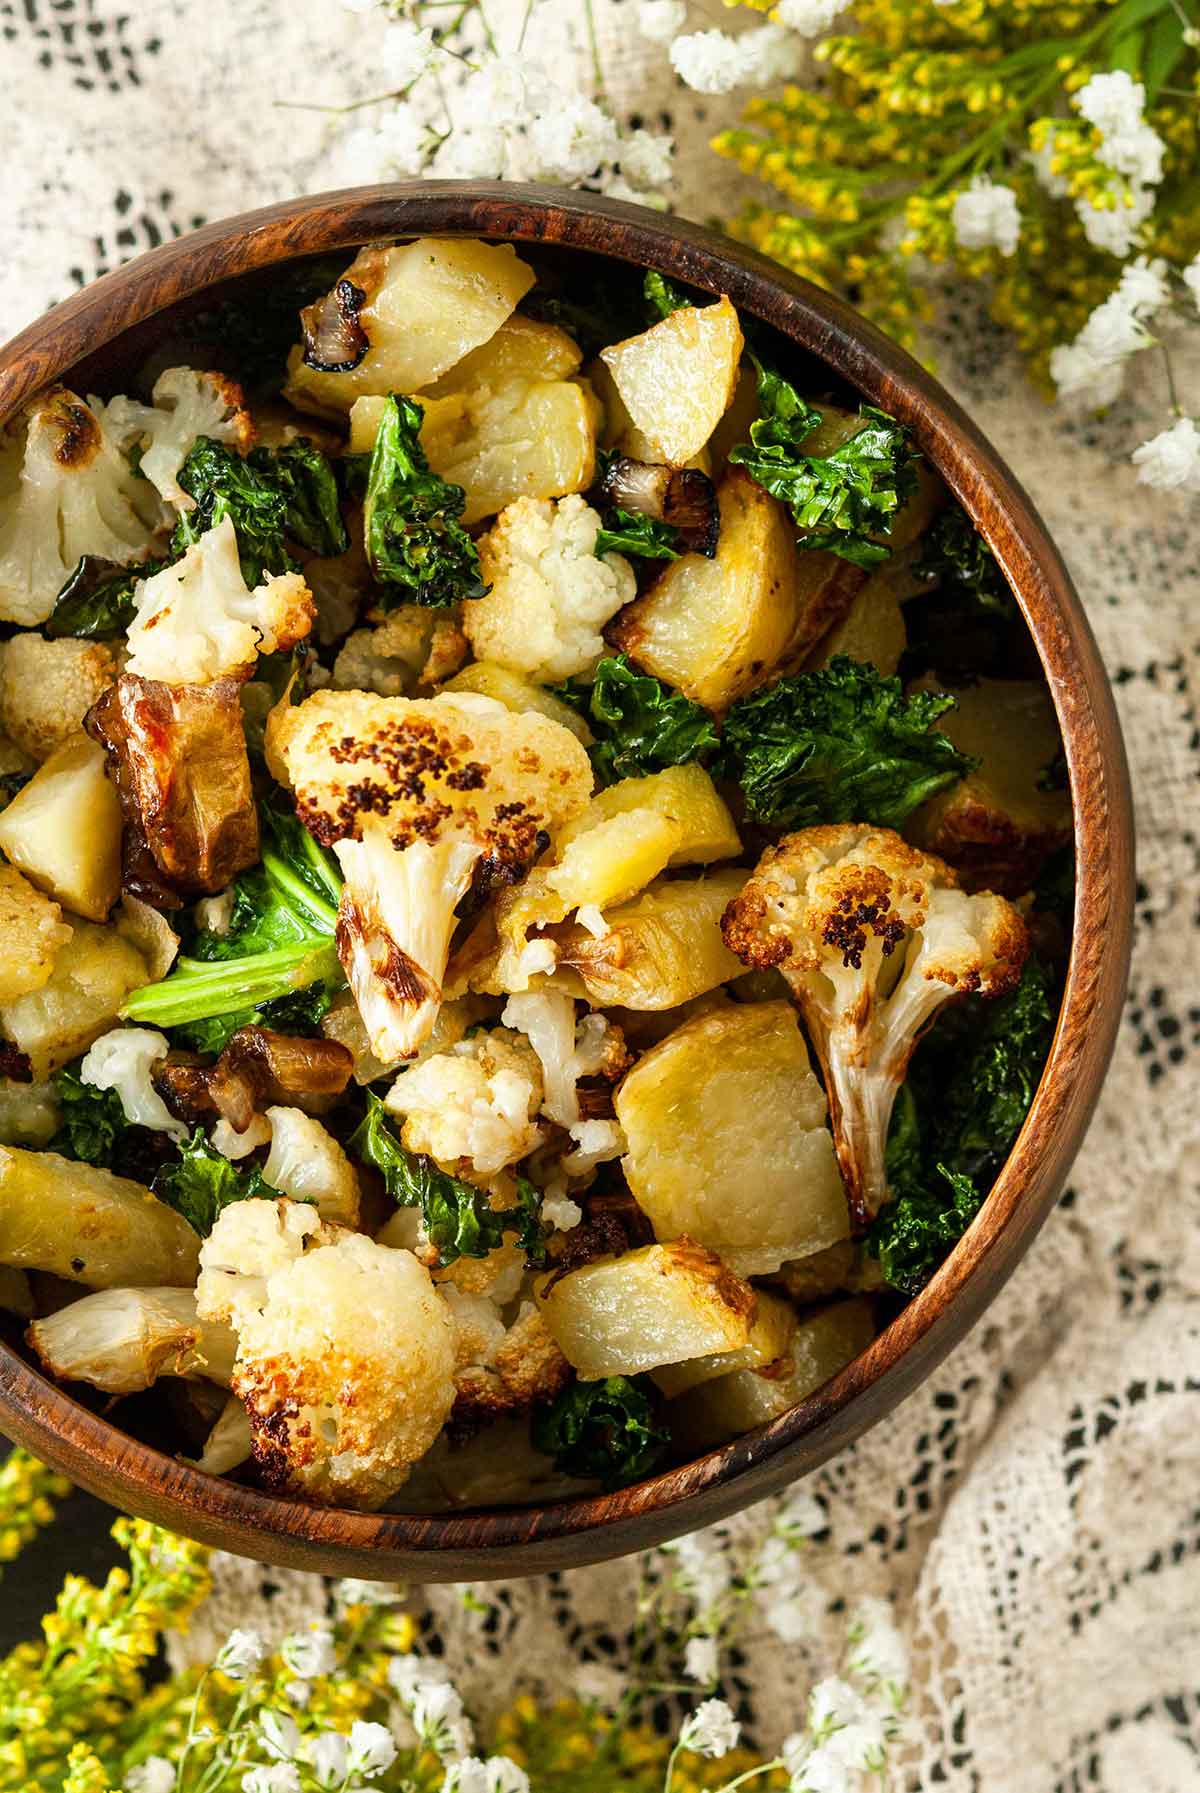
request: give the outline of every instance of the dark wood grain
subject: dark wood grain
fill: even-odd
[[[1039,516],[1011,472],[956,403],[911,358],[842,302],[711,232],[613,201],[534,188],[431,183],[365,188],[284,204],[206,227],[117,270],[40,320],[0,352],[0,421],[45,385],[216,284],[306,255],[352,247],[370,239],[423,234],[476,235],[559,245],[661,271],[731,300],[810,351],[870,400],[912,425],[917,441],[977,523],[1007,574],[1035,639],[1063,734],[1073,796],[1078,873],[1074,935],[1062,1009],[1046,1068],[1025,1125],[980,1215],[929,1285],[851,1366],[811,1398],[769,1426],[683,1467],[612,1495],[536,1508],[417,1517],[321,1510],[199,1474],[138,1442],[76,1403],[0,1345],[0,1422],[5,1430],[104,1499],[194,1537],[263,1560],[329,1572],[429,1580],[482,1579],[586,1563],[647,1546],[723,1517],[807,1473],[893,1409],[933,1368],[996,1296],[1052,1207],[1090,1118],[1111,1053],[1126,987],[1133,907],[1133,818],[1125,756],[1107,679],[1078,597]]]

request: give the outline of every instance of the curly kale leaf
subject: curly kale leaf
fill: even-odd
[[[756,360],[760,416],[750,427],[750,443],[737,445],[729,455],[731,463],[742,465],[762,487],[789,506],[795,521],[804,532],[797,545],[803,550],[824,549],[867,569],[888,558],[890,550],[873,537],[889,534],[895,512],[914,490],[916,456],[908,429],[874,406],[860,406],[863,429],[827,455],[805,455],[802,445],[822,421],[821,413],[806,402],[789,382]]]
[[[284,531],[287,540],[320,557],[334,557],[347,551],[350,539],[339,506],[338,485],[329,459],[305,437],[273,449],[257,448],[246,459],[256,472],[273,485],[285,502]]]
[[[83,555],[55,598],[54,608],[44,626],[45,633],[52,638],[71,637],[96,640],[111,640],[125,633],[136,615],[134,590],[137,583],[160,571],[166,562],[155,558],[124,567],[91,555]]]
[[[642,1380],[616,1376],[597,1381],[574,1383],[551,1404],[535,1413],[530,1434],[534,1448],[552,1457],[560,1472],[583,1479],[599,1479],[607,1492],[625,1486],[650,1475],[670,1445],[670,1433],[660,1425]]]
[[[485,1257],[513,1234],[528,1263],[541,1266],[545,1261],[545,1242],[540,1217],[540,1194],[528,1180],[517,1177],[518,1200],[514,1207],[501,1211],[491,1208],[486,1192],[440,1169],[430,1158],[407,1151],[392,1131],[382,1102],[368,1090],[366,1116],[347,1144],[349,1153],[381,1174],[387,1192],[399,1206],[419,1208],[425,1233],[437,1251],[440,1265],[449,1265],[461,1257]]]
[[[988,545],[961,507],[953,503],[941,513],[921,538],[921,551],[913,570],[918,578],[937,583],[940,588],[950,591],[963,602],[971,602],[986,610],[1008,619],[1016,614],[1015,600]]]
[[[80,1059],[54,1073],[52,1082],[61,1110],[61,1124],[48,1149],[74,1160],[112,1169],[129,1126],[121,1100],[115,1090],[103,1090],[84,1083],[79,1074]]]
[[[348,536],[339,513],[336,479],[328,459],[306,439],[277,449],[258,448],[244,458],[212,438],[199,437],[179,470],[179,485],[194,499],[194,508],[180,517],[170,541],[171,558],[177,558],[203,534],[229,516],[236,531],[243,578],[250,588],[260,584],[265,573],[278,574],[297,569],[289,544],[300,546],[322,555],[339,554],[348,546]]]
[[[479,558],[473,541],[459,521],[465,504],[464,490],[431,472],[419,439],[424,409],[412,399],[393,394],[386,399],[371,459],[366,488],[364,515],[366,550],[374,574],[387,591],[388,602],[441,607],[484,596],[489,588],[481,580]]]
[[[908,1081],[897,1100],[887,1147],[887,1176],[894,1198],[880,1211],[867,1238],[868,1250],[879,1259],[887,1283],[906,1294],[915,1294],[944,1259],[977,1212],[1025,1120],[1049,1049],[1055,1023],[1046,972],[1036,959],[1029,960],[1014,991],[994,1002],[969,1002],[957,1013],[954,1026],[937,1028],[917,1050]]]
[[[694,302],[677,284],[655,270],[650,270],[644,275],[643,292],[648,310],[653,321],[661,321],[680,308],[691,308]]]
[[[605,513],[605,521],[597,532],[594,551],[597,557],[612,552],[654,559],[674,560],[680,557],[679,531],[669,523],[635,512],[614,508]]]
[[[710,713],[651,675],[637,672],[623,655],[600,661],[592,685],[574,679],[553,688],[554,693],[584,716],[595,738],[590,754],[596,774],[602,785],[706,757],[718,750],[718,735]]]
[[[925,691],[905,695],[899,679],[883,677],[876,668],[839,655],[825,669],[798,674],[735,703],[726,720],[722,737],[721,771],[742,787],[749,813],[758,821],[788,829],[850,820],[899,828],[916,807],[955,782],[976,764],[932,724],[955,703],[949,694]]]
[[[177,1212],[204,1238],[211,1232],[222,1211],[233,1203],[254,1198],[277,1199],[281,1192],[266,1182],[257,1168],[239,1169],[209,1144],[202,1129],[197,1129],[189,1141],[180,1146],[178,1158],[160,1169],[153,1178],[151,1188],[157,1197]],[[314,1198],[293,1198],[312,1202]]]

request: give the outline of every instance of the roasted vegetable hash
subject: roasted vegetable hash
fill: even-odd
[[[800,354],[717,299],[603,264],[604,280],[482,240],[368,246],[346,267],[308,269],[188,321],[187,353],[156,360],[108,399],[56,387],[31,401],[0,444],[0,1300],[6,1328],[50,1374],[200,1465],[321,1503],[427,1511],[614,1488],[774,1419],[844,1366],[937,1267],[977,1212],[1026,1115],[1048,1048],[1071,924],[1070,803],[1055,718],[1023,623],[992,557],[895,419],[827,392]]]

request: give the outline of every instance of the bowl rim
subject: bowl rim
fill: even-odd
[[[145,1518],[245,1555],[326,1572],[424,1580],[490,1579],[601,1560],[654,1544],[724,1517],[815,1468],[889,1412],[930,1373],[996,1295],[1051,1209],[1090,1119],[1118,1031],[1130,951],[1133,908],[1133,814],[1128,772],[1111,689],[1080,600],[1039,515],[1007,466],[949,394],[911,356],[836,297],[717,232],[642,207],[566,190],[501,183],[413,182],[348,189],[269,206],[215,222],[141,255],[50,310],[0,350],[0,425],[27,399],[139,323],[226,280],[306,256],[390,238],[475,236],[603,254],[729,296],[737,308],[791,337],[877,405],[901,418],[984,534],[1013,587],[1038,651],[1064,738],[1074,811],[1077,882],[1072,946],[1060,1013],[1047,1063],[1022,1130],[977,1218],[929,1283],[854,1362],[808,1399],[765,1427],[629,1489],[547,1505],[414,1515],[319,1508],[207,1475],[141,1443],[72,1399],[0,1341],[0,1422],[7,1433],[92,1492]]]

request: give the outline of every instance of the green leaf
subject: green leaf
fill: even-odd
[[[199,437],[180,468],[179,485],[195,500],[195,508],[181,516],[171,539],[171,558],[177,558],[202,535],[229,515],[236,531],[243,578],[250,588],[260,584],[265,573],[278,574],[297,569],[289,543],[325,556],[344,552],[350,542],[340,515],[336,480],[330,462],[306,439],[276,449],[258,448],[244,458],[212,438]]]
[[[553,1458],[558,1471],[582,1479],[599,1479],[608,1492],[647,1477],[661,1460],[670,1445],[670,1434],[656,1419],[654,1407],[641,1381],[616,1375],[599,1381],[575,1382],[550,1405],[534,1413],[530,1437],[535,1448]]]
[[[115,1090],[102,1090],[83,1083],[79,1075],[80,1059],[53,1074],[54,1093],[61,1107],[61,1125],[48,1149],[74,1160],[111,1169],[129,1123],[119,1096]]]
[[[349,537],[340,509],[337,483],[330,461],[309,439],[303,438],[273,449],[257,448],[246,458],[256,472],[275,487],[285,502],[284,532],[288,540],[323,558],[337,556],[349,549]]]
[[[918,579],[937,581],[940,588],[951,592],[965,603],[971,602],[1006,619],[1015,616],[1017,611],[1015,599],[988,545],[961,507],[953,504],[941,512],[921,539],[921,551],[913,570]]]
[[[644,277],[643,292],[652,320],[661,321],[680,308],[692,308],[693,302],[677,284],[655,270],[649,270]]]
[[[210,1233],[224,1209],[236,1202],[252,1198],[277,1199],[281,1192],[266,1182],[257,1168],[239,1169],[209,1144],[202,1129],[197,1129],[190,1140],[179,1148],[179,1159],[159,1169],[150,1184],[154,1194],[177,1212],[204,1238]],[[313,1198],[293,1198],[311,1202]]]
[[[502,1212],[491,1207],[486,1191],[442,1171],[432,1159],[406,1151],[392,1130],[382,1102],[368,1090],[366,1117],[346,1144],[351,1155],[380,1172],[387,1192],[398,1205],[420,1209],[425,1233],[438,1252],[439,1262],[446,1266],[461,1257],[485,1257],[513,1235],[530,1265],[545,1263],[545,1243],[540,1217],[540,1192],[525,1179],[517,1177],[518,1203]]]
[[[1175,11],[1167,10],[1153,22],[1149,29],[1148,40],[1139,72],[1135,71],[1145,86],[1148,105],[1153,105],[1161,89],[1170,79],[1186,51],[1184,19]]]
[[[110,640],[126,632],[136,613],[134,590],[135,584],[161,570],[166,563],[155,558],[124,567],[91,555],[83,555],[61,589],[44,627],[46,635],[52,638],[74,637],[83,639]]]
[[[370,463],[364,510],[366,551],[375,576],[387,590],[387,604],[412,603],[438,608],[484,596],[489,588],[481,580],[478,552],[459,520],[465,504],[465,490],[432,474],[418,438],[424,412],[415,400],[393,394],[386,398]]]
[[[903,1188],[877,1218],[867,1238],[867,1250],[878,1259],[886,1283],[899,1292],[911,1296],[919,1292],[951,1250],[981,1206],[983,1197],[966,1174],[952,1172],[939,1162],[935,1168],[935,1182],[931,1188],[917,1182]]]
[[[745,466],[750,475],[774,496],[787,503],[798,526],[805,532],[796,545],[802,550],[823,549],[868,569],[889,557],[889,548],[872,538],[889,533],[895,511],[915,489],[915,454],[908,429],[874,406],[860,406],[863,429],[828,455],[804,455],[801,445],[822,421],[820,412],[809,406],[790,383],[755,359],[761,415],[750,427],[751,442],[734,447],[729,462]]]
[[[931,727],[955,702],[949,694],[925,691],[905,695],[898,678],[885,678],[875,667],[838,655],[825,669],[798,674],[737,702],[727,716],[722,735],[721,772],[743,789],[749,814],[759,821],[788,830],[823,823],[855,821],[899,828],[916,807],[955,782],[977,763],[957,750],[947,736]]]
[[[714,753],[720,744],[711,714],[651,675],[637,672],[623,655],[601,660],[591,686],[573,679],[551,689],[586,718],[596,741],[590,751],[597,778],[604,784],[700,759]]]
[[[597,557],[610,552],[656,559],[674,560],[680,557],[679,532],[672,525],[640,513],[614,508],[605,513],[605,520],[597,533],[594,551]]]

